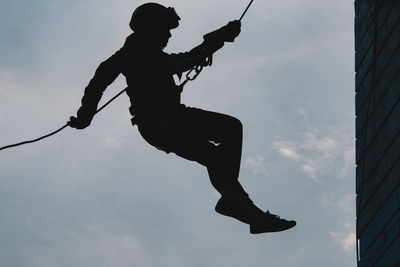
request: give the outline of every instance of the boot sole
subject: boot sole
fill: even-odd
[[[293,222],[285,226],[270,227],[266,227],[262,225],[250,224],[250,233],[252,234],[256,234],[272,232],[278,232],[287,230],[292,228],[297,225],[296,224],[296,222],[294,220]]]

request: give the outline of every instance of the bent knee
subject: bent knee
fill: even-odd
[[[243,126],[242,122],[238,119],[234,117],[230,117],[230,127],[229,127],[232,131],[234,133],[239,134],[241,135],[243,131]]]

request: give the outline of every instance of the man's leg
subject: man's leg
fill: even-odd
[[[212,185],[221,193],[222,197],[218,202],[216,207],[216,211],[224,215],[233,217],[243,222],[250,224],[250,233],[259,233],[287,230],[297,224],[293,221],[287,221],[267,212],[265,213],[253,204],[248,195],[238,181],[240,166],[242,146],[242,123],[237,119],[228,115],[192,108],[187,108],[173,121],[175,131],[167,140],[165,146],[160,145],[161,148],[167,151],[173,152],[186,159],[196,161],[207,167]]]
[[[181,118],[182,127],[182,132],[171,147],[171,151],[184,158],[196,161],[207,167],[212,185],[222,194],[233,192],[247,196],[247,194],[238,181],[239,176],[242,148],[242,141],[243,135],[241,122],[234,117],[223,114],[192,108],[186,108]]]

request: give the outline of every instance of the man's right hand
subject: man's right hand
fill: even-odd
[[[71,116],[69,121],[66,123],[71,127],[77,129],[83,129],[89,126],[91,122],[90,120],[85,120],[72,116]]]
[[[223,27],[224,31],[224,41],[227,42],[233,42],[236,37],[238,36],[241,31],[241,22],[238,20],[233,20],[235,21],[230,21],[227,25]]]
[[[226,25],[217,30],[214,31],[207,34],[203,36],[205,41],[210,43],[233,42],[234,40],[239,34],[241,30],[241,23],[239,20],[235,20],[230,22]]]

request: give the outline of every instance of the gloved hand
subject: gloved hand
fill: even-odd
[[[224,29],[224,41],[229,42],[233,42],[236,37],[240,34],[241,30],[241,22],[238,20],[233,20],[235,21],[231,21],[225,26],[221,28]]]
[[[70,127],[78,129],[83,129],[89,126],[91,122],[91,120],[83,119],[78,117],[71,116],[69,121],[67,123]]]
[[[234,40],[239,34],[241,30],[241,23],[239,20],[235,20],[230,22],[226,25],[217,30],[216,30],[205,35],[204,34],[204,39],[206,42],[213,43],[233,42]]]

